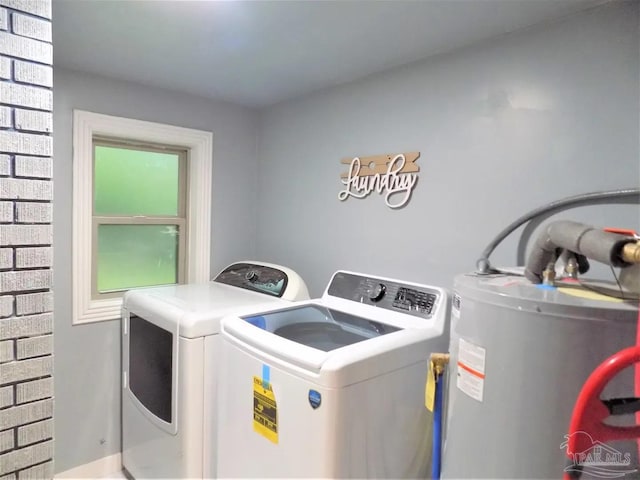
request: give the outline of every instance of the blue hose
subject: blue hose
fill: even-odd
[[[442,438],[442,419],[443,401],[444,379],[444,374],[441,374],[436,377],[435,394],[435,402],[433,416],[433,430],[432,453],[432,469],[431,476],[433,480],[440,480],[441,460]]]

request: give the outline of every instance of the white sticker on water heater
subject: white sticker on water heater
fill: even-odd
[[[460,338],[458,348],[458,357],[456,386],[463,392],[478,401],[483,402],[483,395],[485,376],[485,369],[486,349]]]

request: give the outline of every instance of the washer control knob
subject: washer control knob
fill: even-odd
[[[384,296],[386,292],[386,286],[381,283],[377,283],[369,292],[369,299],[373,302],[377,302],[381,300]]]

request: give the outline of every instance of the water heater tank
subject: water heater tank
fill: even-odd
[[[583,384],[594,368],[609,356],[635,343],[638,304],[598,295],[576,283],[557,288],[534,285],[522,277],[509,275],[483,276],[470,274],[457,276],[455,280],[451,325],[450,362],[442,478],[561,478],[566,458],[563,444],[576,398]],[[605,391],[604,398],[633,396],[633,372],[629,371],[615,379]],[[611,445],[636,459],[636,443],[625,442]]]

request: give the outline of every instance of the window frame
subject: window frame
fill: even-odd
[[[92,299],[94,222],[93,215],[93,185],[94,141],[104,137],[123,143],[161,144],[187,150],[189,176],[187,180],[186,203],[186,257],[184,277],[185,282],[201,282],[210,280],[211,206],[213,134],[209,132],[181,127],[102,114],[74,109],[73,127],[73,198],[72,257],[72,325],[116,319],[120,317],[122,297]]]

